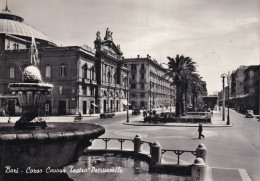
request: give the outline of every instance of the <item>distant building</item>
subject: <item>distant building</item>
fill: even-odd
[[[226,86],[225,89],[225,99],[227,103],[231,107],[235,108],[238,112],[245,113],[247,109],[248,110],[253,110],[255,114],[259,114],[259,72],[260,66],[258,65],[253,65],[249,66],[241,66],[235,71],[231,74],[231,93],[229,99],[228,98],[228,90]],[[222,90],[219,94],[219,99],[221,102],[222,98]]]
[[[240,66],[236,71],[232,72],[231,77],[231,88],[230,95],[231,97],[235,97],[239,96],[244,95],[244,80],[245,76],[244,72],[247,67],[248,66]]]
[[[129,71],[122,61],[122,53],[119,46],[114,44],[111,32],[107,29],[104,39],[101,38],[100,32],[97,32],[96,39],[94,43],[95,47],[95,51],[86,46],[75,46],[59,47],[50,41],[45,34],[34,28],[28,25],[23,23],[23,18],[12,14],[7,8],[0,13],[0,66],[0,108],[5,110],[12,115],[22,113],[16,97],[9,92],[8,84],[12,82],[22,82],[22,72],[25,67],[32,64],[30,54],[32,43],[34,39],[38,52],[38,56],[40,60],[39,68],[41,72],[43,80],[54,85],[53,96],[45,100],[44,105],[41,111],[43,115],[57,114],[61,115],[68,114],[76,114],[78,111],[84,114],[89,114],[97,112],[122,111],[127,102],[128,88],[128,75]]]
[[[150,55],[144,58],[140,58],[139,54],[137,58],[127,58],[122,61],[127,65],[130,70],[129,80],[130,88],[130,94],[129,100],[131,105],[136,108],[144,108],[149,109],[163,107],[167,107],[171,105],[175,105],[175,86],[172,85],[172,79],[164,76],[166,72],[165,68],[164,68],[156,61],[151,59]]]
[[[258,94],[259,96],[259,77],[260,65],[254,65],[247,67],[244,71],[245,78],[244,79],[244,90],[245,94]]]

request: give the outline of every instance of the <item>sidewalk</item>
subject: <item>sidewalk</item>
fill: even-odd
[[[70,115],[56,116],[57,115],[53,116],[44,117],[44,120],[47,122],[74,122],[74,118],[78,115]],[[20,119],[20,116],[9,117],[7,116],[5,117],[0,117],[0,123],[7,123],[9,119],[10,118],[11,118],[10,121],[12,123],[14,123]],[[98,118],[100,117],[100,113],[96,114],[88,114],[82,115],[82,116],[85,122],[86,121],[90,120],[94,118]],[[126,111],[122,111],[124,112],[116,112],[115,114],[116,116],[121,115],[127,114],[126,113]],[[130,115],[130,110],[129,113]]]

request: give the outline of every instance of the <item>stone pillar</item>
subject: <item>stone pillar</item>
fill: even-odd
[[[153,165],[161,163],[161,158],[162,154],[161,152],[162,148],[159,142],[154,142],[156,143],[151,144],[151,164]]]
[[[89,155],[87,158],[87,169],[91,169],[91,157]]]
[[[134,152],[139,153],[137,152],[141,152],[141,143],[142,139],[140,135],[136,135],[134,139]]]
[[[194,162],[194,164],[192,164],[192,181],[206,181],[207,179],[207,167],[202,158],[196,158]]]
[[[200,144],[199,144],[197,149],[196,150],[196,158],[202,158],[206,164],[207,150],[207,149],[203,143],[202,143]]]

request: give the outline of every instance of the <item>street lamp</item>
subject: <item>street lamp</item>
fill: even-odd
[[[150,111],[151,113],[151,100],[152,98],[151,97],[152,95],[151,88],[152,90],[151,85],[152,87],[151,78],[151,73],[150,76],[150,104],[149,102]]]
[[[170,85],[170,113],[171,111],[172,99],[172,95],[171,86],[171,82]]]
[[[125,91],[127,98],[127,106],[126,104],[127,112],[127,118],[126,122],[129,123],[129,108],[128,97],[128,93],[126,87],[127,87],[128,79],[128,73],[127,76],[125,79]]]
[[[228,98],[227,98],[229,102],[229,91],[230,83],[230,79],[229,75],[228,75],[224,73],[224,74],[221,75],[222,80],[223,84],[223,115],[222,117],[224,122],[225,118],[225,77],[227,77],[227,79],[228,87],[227,85],[228,90],[227,95],[228,93]],[[230,125],[230,119],[229,110],[229,106],[228,104],[228,108],[227,121],[227,125]]]

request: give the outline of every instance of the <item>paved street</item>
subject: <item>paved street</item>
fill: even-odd
[[[140,134],[143,140],[153,142],[157,141],[166,149],[172,149],[195,150],[200,143],[204,143],[208,150],[208,158],[207,162],[212,168],[212,175],[219,180],[223,179],[223,175],[226,181],[230,178],[235,179],[238,175],[248,174],[253,181],[258,181],[260,177],[259,169],[260,161],[260,122],[253,118],[245,118],[245,116],[234,111],[235,110],[230,110],[230,116],[233,127],[208,127],[204,126],[203,134],[205,135],[205,139],[199,140],[198,135],[197,127],[153,126],[141,126],[125,125],[126,119],[126,112],[116,114],[115,118],[101,119],[96,115],[84,117],[83,122],[95,123],[100,124],[105,127],[106,133],[101,137],[124,138],[133,139],[136,134]],[[183,164],[187,162],[192,163],[194,160],[194,156],[187,153],[180,156]],[[73,121],[73,117],[68,116],[66,117],[50,117],[48,121]],[[168,162],[176,162],[176,156],[172,153],[167,153],[163,155],[163,159]],[[129,113],[131,124],[143,120],[142,115],[131,115],[131,110]],[[221,115],[216,113],[212,116],[216,122],[225,125],[221,120]],[[119,149],[119,143],[113,142],[109,142],[109,146],[117,146]],[[144,145],[145,151],[149,151],[148,146]],[[1,119],[1,121],[7,121],[7,117]],[[19,118],[13,118],[10,120],[14,121]],[[104,145],[100,139],[100,144]],[[223,170],[218,168],[226,168]],[[236,180],[241,180],[241,178]],[[226,172],[229,172],[225,175]]]
[[[145,141],[150,141],[152,142],[159,141],[163,148],[174,149],[195,150],[199,143],[204,143],[208,150],[208,159],[207,163],[214,168],[230,168],[245,169],[253,181],[258,181],[260,177],[259,169],[260,161],[260,122],[253,118],[245,118],[245,116],[234,111],[235,110],[230,110],[230,116],[233,127],[204,127],[203,133],[206,138],[201,140],[197,139],[198,136],[197,127],[173,127],[151,126],[138,126],[122,125],[126,120],[125,115],[119,115],[112,119],[94,119],[87,122],[97,123],[103,125],[106,129],[106,133],[102,137],[110,137],[133,138],[136,134],[140,134]],[[185,155],[185,154],[180,157],[185,161],[192,162],[194,158],[192,155]],[[141,120],[142,116],[132,116],[130,113],[130,122]],[[221,114],[214,114],[214,119],[221,121]],[[165,158],[173,161],[175,161],[170,158],[175,156],[172,154]],[[220,176],[222,172],[217,174]]]

